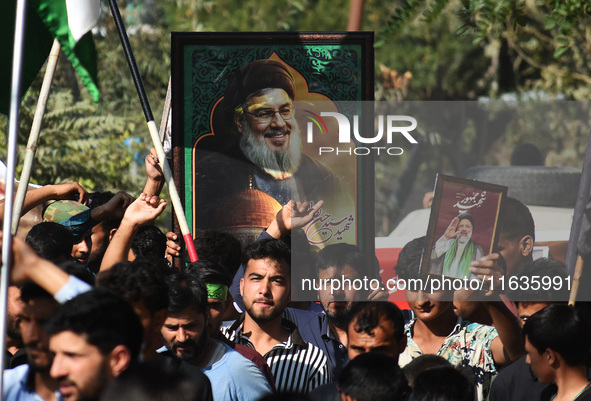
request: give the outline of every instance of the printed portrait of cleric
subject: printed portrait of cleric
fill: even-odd
[[[474,217],[469,213],[462,213],[454,217],[442,236],[435,243],[431,252],[431,262],[429,268],[429,273],[439,274],[450,277],[465,278],[474,278],[470,271],[471,262],[479,259],[484,255],[482,247],[471,239],[476,226]]]
[[[230,226],[245,226],[257,224],[256,216],[241,216],[242,222],[230,221],[234,210],[245,207],[246,203],[256,204],[258,210],[250,211],[260,216],[267,214],[272,216],[290,200],[317,202],[322,199],[326,203],[342,190],[339,181],[327,166],[303,153],[301,134],[295,115],[296,88],[294,78],[285,64],[275,60],[257,60],[246,64],[229,76],[222,104],[226,126],[233,131],[238,139],[229,145],[221,152],[211,152],[196,163],[194,195],[195,199],[196,224],[198,228],[226,229]]]

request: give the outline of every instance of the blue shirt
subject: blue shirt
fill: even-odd
[[[283,315],[287,319],[295,323],[303,340],[314,345],[322,350],[326,355],[333,378],[337,379],[345,365],[349,362],[348,352],[346,346],[339,341],[330,331],[326,314],[292,308],[286,308]]]
[[[210,382],[214,401],[256,401],[273,392],[269,383],[261,371],[253,362],[246,358],[226,344],[214,339],[210,339],[215,342],[216,348],[211,359],[206,367],[200,370],[206,375]],[[157,352],[171,356],[173,360],[180,362],[179,370],[186,373],[188,369],[197,368],[192,365],[183,361],[178,360],[166,346],[162,346]]]
[[[29,378],[29,365],[25,364],[12,369],[6,370],[4,372],[3,395],[3,401],[44,401],[42,397],[37,394],[34,390],[34,381],[32,375]],[[56,390],[56,400],[61,401],[62,399],[60,393]]]
[[[247,359],[227,345],[216,340],[218,347],[223,347],[223,356],[211,365],[201,370],[211,382],[213,397],[214,401],[246,401],[250,400],[255,401],[267,395],[273,393],[271,387],[259,368],[251,361]]]
[[[58,303],[62,304],[82,293],[86,292],[92,289],[92,286],[85,282],[72,275],[70,275],[67,283],[63,286],[60,289],[54,296],[54,298]]]

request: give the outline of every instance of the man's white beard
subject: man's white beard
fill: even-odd
[[[460,244],[466,244],[471,238],[472,233],[470,233],[466,236],[462,235],[459,235],[458,240]]]
[[[283,130],[289,135],[287,139],[289,145],[286,150],[278,151],[272,151],[265,142],[264,135],[283,131],[269,128],[259,138],[254,134],[247,122],[243,120],[243,131],[240,137],[239,145],[241,150],[249,160],[275,178],[285,178],[285,173],[292,175],[296,172],[300,165],[302,156],[301,148],[300,131],[295,118],[292,122],[292,128],[291,132],[286,126]]]

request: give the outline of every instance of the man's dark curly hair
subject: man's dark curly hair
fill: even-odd
[[[166,252],[166,245],[167,239],[165,234],[157,227],[153,225],[147,225],[140,228],[134,238],[131,245],[131,249],[136,257],[144,256],[145,257],[149,257],[155,259],[164,259]]]
[[[400,341],[404,335],[404,318],[402,313],[396,305],[390,302],[362,302],[354,305],[349,314],[349,323],[347,327],[352,323],[354,323],[353,329],[358,333],[365,333],[371,336],[374,329],[380,324],[380,320],[383,318],[390,323],[394,331],[395,340]]]
[[[230,274],[234,275],[240,266],[241,262],[242,252],[240,241],[230,234],[225,232],[212,230],[207,230],[197,235],[193,241],[196,251],[200,259],[204,259],[209,260],[225,267]]]
[[[188,308],[192,308],[198,313],[203,314],[207,314],[207,290],[204,282],[193,275],[181,272],[172,274],[167,277],[168,291],[169,296],[168,313],[173,314],[182,312]]]
[[[108,290],[99,287],[79,295],[62,305],[46,324],[46,332],[50,335],[55,335],[65,331],[70,331],[82,336],[90,344],[97,347],[102,354],[107,354],[120,344],[127,347],[131,354],[132,361],[137,361],[142,343],[142,334],[143,330],[139,318],[130,305],[125,301]]]
[[[424,235],[423,237],[415,238],[404,246],[399,255],[397,264],[395,268],[398,277],[404,280],[418,278],[419,276],[420,265],[426,241]]]
[[[166,276],[173,273],[168,267],[164,259],[157,260],[141,257],[131,262],[123,262],[115,264],[112,268],[99,274],[97,278],[97,282],[98,286],[108,289],[133,305],[138,302],[142,302],[148,311],[152,313],[168,308],[168,288],[166,284]]]
[[[281,240],[272,238],[274,239],[264,239],[253,243],[246,248],[244,252],[244,264],[245,268],[250,260],[266,259],[267,258],[285,264],[289,267],[291,266],[291,252],[289,246],[287,245]]]
[[[232,284],[232,278],[225,267],[216,263],[206,260],[201,259],[190,264],[183,268],[183,272],[190,275],[193,275],[207,284],[221,284],[230,287]]]

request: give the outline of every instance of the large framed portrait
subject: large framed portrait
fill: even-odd
[[[213,229],[232,233],[245,245],[255,240],[281,207],[291,200],[314,204],[322,200],[324,204],[303,230],[309,243],[321,248],[328,244],[343,242],[356,244],[373,253],[373,159],[369,156],[359,157],[350,151],[356,143],[338,143],[341,153],[326,152],[331,142],[339,139],[335,119],[320,118],[320,105],[338,111],[340,102],[352,103],[373,99],[373,33],[178,33],[172,32],[172,131],[173,169],[176,182],[185,183],[181,191],[186,214],[194,236],[202,230]],[[311,129],[320,131],[311,142]]]
[[[499,235],[499,216],[503,202],[507,195],[507,187],[473,180],[443,175],[438,175],[436,182],[435,190],[426,240],[425,250],[420,273],[451,278],[468,279],[476,278],[470,271],[471,262],[489,254],[495,250]]]

